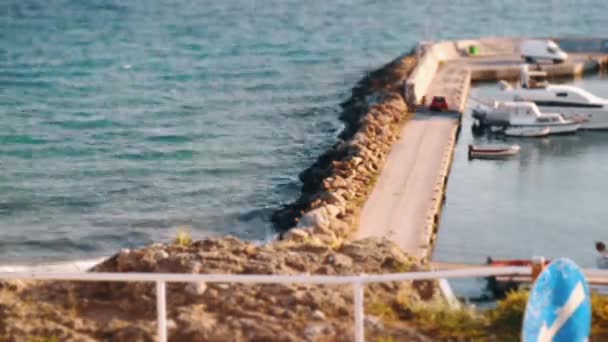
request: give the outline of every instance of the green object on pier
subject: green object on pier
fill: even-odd
[[[469,47],[469,54],[473,56],[478,55],[478,47],[476,45],[472,45],[470,46]]]

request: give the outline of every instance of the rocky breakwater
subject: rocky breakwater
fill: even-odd
[[[399,129],[408,116],[409,110],[403,93],[405,81],[416,65],[417,59],[412,53],[398,58],[384,66],[368,74],[353,88],[351,97],[341,104],[343,109],[340,119],[344,122],[345,127],[339,136],[339,141],[330,149],[320,156],[312,166],[302,172],[299,177],[302,182],[302,192],[297,200],[275,212],[272,219],[276,227],[283,232],[295,227],[285,234],[283,238],[302,238],[312,234],[328,243],[338,238],[348,238],[356,228],[360,210],[373,187],[393,144],[399,137]]]
[[[220,283],[167,284],[168,333],[170,341],[353,341],[353,293],[350,285],[289,285],[269,284],[251,285]],[[368,239],[329,246],[315,239],[300,241],[277,241],[262,247],[230,237],[177,244],[156,244],[137,250],[123,250],[95,267],[93,272],[147,272],[263,274],[302,274],[345,275],[365,273],[372,274],[419,270],[422,266],[402,252],[390,240]],[[154,341],[156,337],[155,287],[153,283],[13,282],[0,282],[0,341]],[[430,341],[412,326],[413,315],[405,303],[434,296],[435,290],[430,282],[373,284],[365,287],[366,329],[369,338],[390,336],[399,340]]]

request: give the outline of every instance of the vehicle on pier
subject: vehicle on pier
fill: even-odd
[[[446,98],[443,96],[434,96],[430,105],[429,106],[429,110],[432,111],[439,111],[441,112],[448,111],[448,106]]]
[[[524,58],[527,63],[535,63],[542,60],[547,60],[556,63],[563,63],[568,58],[568,54],[561,49],[553,40],[540,40],[536,39],[534,40],[525,40],[521,43],[520,47],[522,58]]]

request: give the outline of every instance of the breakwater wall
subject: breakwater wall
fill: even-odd
[[[364,77],[353,89],[351,97],[342,104],[343,111],[340,117],[345,126],[336,144],[317,159],[314,164],[299,175],[302,185],[301,195],[297,200],[277,210],[271,219],[279,230],[284,232],[295,226],[281,237],[289,239],[314,236],[326,242],[352,237],[359,227],[360,214],[379,178],[390,151],[400,135],[403,124],[426,98],[428,103],[433,96],[444,96],[447,100],[450,111],[456,112],[456,119],[446,119],[454,128],[437,133],[413,134],[411,139],[404,137],[402,143],[408,145],[420,139],[437,148],[430,159],[422,154],[410,163],[432,163],[424,171],[423,183],[416,192],[407,194],[423,211],[417,209],[402,222],[391,222],[389,228],[367,228],[367,235],[390,236],[407,229],[409,236],[394,237],[414,244],[420,242],[420,247],[409,246],[403,241],[400,246],[413,255],[429,256],[436,234],[454,147],[460,127],[460,114],[464,111],[471,82],[509,80],[519,77],[522,59],[519,47],[524,38],[479,38],[481,39],[421,43],[409,54],[402,56]],[[557,40],[572,56],[563,64],[546,63],[531,65],[531,69],[546,71],[549,77],[572,77],[597,71],[608,66],[608,45],[606,40],[569,38]],[[435,123],[419,126],[432,132],[446,124]],[[378,196],[383,203],[393,203],[387,196]],[[436,173],[438,177],[434,187],[431,180]],[[402,209],[414,210],[406,205]],[[387,183],[399,183],[393,179]],[[431,202],[426,211],[428,198]],[[372,212],[372,217],[379,213]]]
[[[272,221],[279,230],[283,231],[296,226],[281,238],[294,238],[298,236],[314,233],[315,237],[325,240],[348,237],[355,228],[359,212],[373,186],[393,143],[399,139],[399,129],[408,118],[411,111],[407,106],[403,90],[405,82],[416,66],[418,60],[415,54],[411,53],[400,57],[367,75],[353,88],[351,97],[340,105],[343,109],[340,119],[345,125],[337,143],[322,155],[308,168],[299,175],[302,185],[301,195],[296,201],[283,207],[273,214]]]
[[[408,79],[405,85],[405,92],[408,98],[408,103],[418,103],[427,92],[442,62],[448,60],[456,58],[462,53],[458,48],[458,43],[449,41],[432,44],[420,44],[416,50],[416,54],[419,58],[419,62]]]
[[[423,259],[428,261],[432,254],[434,243],[437,238],[441,216],[442,209],[446,199],[447,184],[453,161],[454,152],[459,134],[461,126],[458,125],[453,127],[450,133],[449,141],[444,151],[436,182],[433,189],[433,195],[430,206],[426,215],[423,240],[429,242],[425,247]]]

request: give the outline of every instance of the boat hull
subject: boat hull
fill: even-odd
[[[497,148],[483,148],[477,147],[470,145],[468,154],[469,158],[488,159],[496,159],[507,158],[515,155],[519,152],[520,148],[518,145],[514,145],[505,147]]]
[[[579,122],[581,125],[580,129],[587,130],[608,130],[608,108],[588,108],[566,107],[544,106],[540,105],[538,106],[541,110],[548,111],[559,112],[565,119]]]
[[[551,131],[550,128],[546,127],[520,126],[522,127],[509,127],[504,130],[504,134],[508,136],[515,137],[532,137],[530,138],[539,137],[545,137],[549,135]]]
[[[589,128],[591,124],[599,126],[592,126],[599,128],[604,126],[608,127],[608,121],[600,124],[590,116],[569,112],[570,116],[566,117],[563,113],[542,113],[537,105],[531,102],[516,101],[518,102],[496,102],[494,107],[485,107],[479,106],[473,109],[472,116],[479,122],[480,126],[488,127],[495,132],[508,131],[507,135],[512,136],[545,136],[543,128],[549,128],[548,134],[567,134],[574,133],[582,127],[585,123]]]
[[[570,124],[565,124],[553,126],[549,126],[550,132],[549,134],[553,135],[558,134],[572,134],[579,130],[581,128],[581,124],[579,123],[568,123]]]
[[[569,122],[571,123],[555,124],[531,125],[521,125],[509,126],[507,129],[519,130],[533,132],[537,131],[539,132],[543,132],[548,128],[548,135],[553,135],[572,134],[576,132],[581,128],[581,124],[576,122]],[[544,132],[540,135],[543,136]]]

